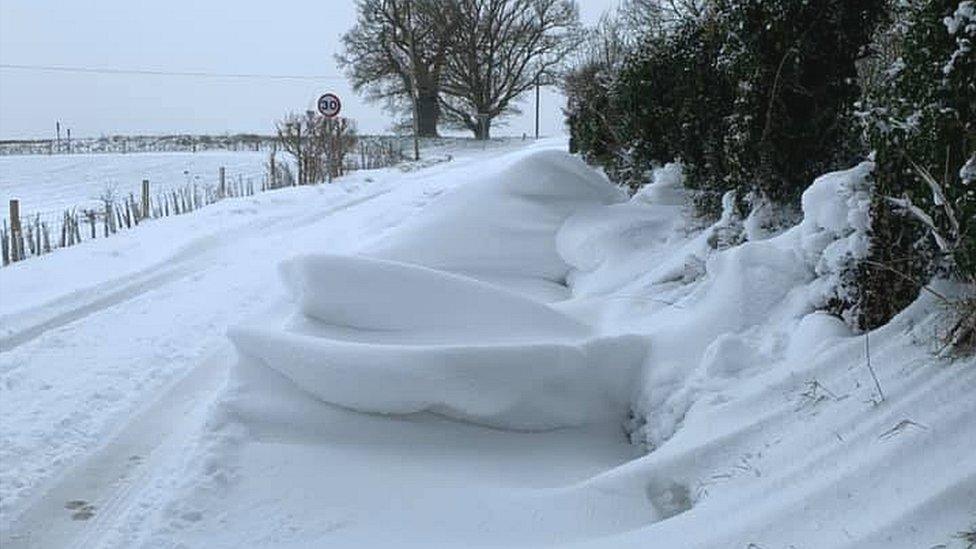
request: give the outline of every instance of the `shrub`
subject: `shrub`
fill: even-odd
[[[634,189],[646,182],[647,175],[653,167],[678,159],[685,163],[689,176],[689,186],[709,195],[717,213],[721,192],[713,183],[723,181],[726,169],[720,152],[725,128],[724,119],[731,106],[731,85],[725,75],[718,70],[717,58],[721,45],[721,34],[713,21],[688,20],[679,24],[669,32],[648,34],[615,66],[591,62],[578,68],[567,77],[565,90],[569,99],[566,113],[571,135],[572,150],[581,152],[587,161],[604,166],[611,178]]]
[[[755,189],[766,198],[781,204],[797,204],[801,193],[818,175],[850,166],[864,153],[858,142],[858,128],[854,118],[854,103],[859,94],[856,61],[863,56],[875,25],[883,12],[883,0],[852,2],[841,0],[778,1],[760,0],[720,0],[717,4],[718,20],[726,34],[723,62],[737,86],[725,153],[730,170],[730,187]]]
[[[879,326],[917,297],[920,287],[936,274],[955,276],[972,285],[976,284],[976,103],[976,63],[972,49],[976,38],[976,5],[973,1],[939,0],[916,1],[896,3],[892,26],[885,33],[894,40],[896,53],[883,78],[865,93],[863,115],[865,131],[876,155],[876,188],[879,195],[873,209],[871,255],[859,279],[861,292],[859,325],[865,329]]]
[[[718,215],[720,198],[727,190],[736,190],[742,209],[746,195],[755,194],[775,203],[797,205],[802,190],[819,174],[846,166],[863,154],[853,108],[858,95],[856,62],[862,55],[884,1],[847,2],[840,0],[811,0],[807,2],[752,0],[722,0],[646,35],[618,67],[581,68],[569,90],[568,116],[574,144],[589,161],[603,164],[612,178],[631,185],[643,182],[644,173],[652,166],[678,159],[687,167],[688,186],[698,191],[699,211],[709,216]]]

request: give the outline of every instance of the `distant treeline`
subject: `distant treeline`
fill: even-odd
[[[269,135],[245,134],[223,135],[183,135],[143,136],[118,135],[86,138],[23,140],[0,140],[0,155],[81,154],[104,153],[172,152],[222,151],[257,151],[270,149],[277,136]]]

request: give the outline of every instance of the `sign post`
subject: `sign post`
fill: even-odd
[[[329,92],[320,96],[317,102],[317,110],[323,117],[330,118],[335,118],[341,112],[341,100],[336,94]]]

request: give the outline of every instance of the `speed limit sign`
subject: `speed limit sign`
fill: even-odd
[[[339,97],[333,93],[325,93],[317,100],[317,108],[319,113],[323,116],[329,118],[333,118],[337,116],[341,109],[341,102]]]

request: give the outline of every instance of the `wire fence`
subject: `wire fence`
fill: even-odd
[[[172,135],[168,136],[110,136],[94,138],[66,138],[31,140],[8,140],[0,141],[0,156],[16,155],[86,154],[162,152],[245,151],[260,151],[269,150],[275,143],[277,137],[256,135],[208,136]]]
[[[43,255],[90,240],[108,237],[158,218],[186,214],[228,198],[252,196],[256,193],[298,185],[288,161],[277,161],[275,154],[270,154],[264,172],[230,174],[221,166],[213,183],[189,182],[182,185],[154,189],[148,179],[143,179],[140,191],[125,195],[107,194],[101,197],[96,205],[79,206],[55,210],[24,212],[18,199],[9,200],[9,216],[0,219],[0,254],[3,266]],[[403,145],[397,139],[361,139],[343,160],[340,173],[389,167],[404,161]]]
[[[252,177],[228,178],[221,168],[218,184],[190,184],[153,192],[148,179],[143,181],[141,194],[131,193],[126,196],[106,197],[99,207],[85,207],[69,208],[59,211],[21,213],[19,200],[10,200],[9,219],[3,219],[0,228],[0,254],[4,266],[78,244],[84,241],[109,237],[121,231],[136,228],[142,223],[158,218],[185,214],[227,198],[250,196],[267,186],[262,182],[257,185]]]
[[[155,152],[191,152],[220,151],[229,152],[252,151],[270,151],[280,143],[280,137],[275,135],[239,134],[222,136],[202,135],[127,136],[123,135],[104,136],[95,138],[66,138],[26,140],[0,140],[0,156],[19,155],[87,154],[117,154]],[[376,143],[395,144],[396,148],[402,150],[409,137],[384,135],[363,135],[356,136],[358,140],[375,146]]]

